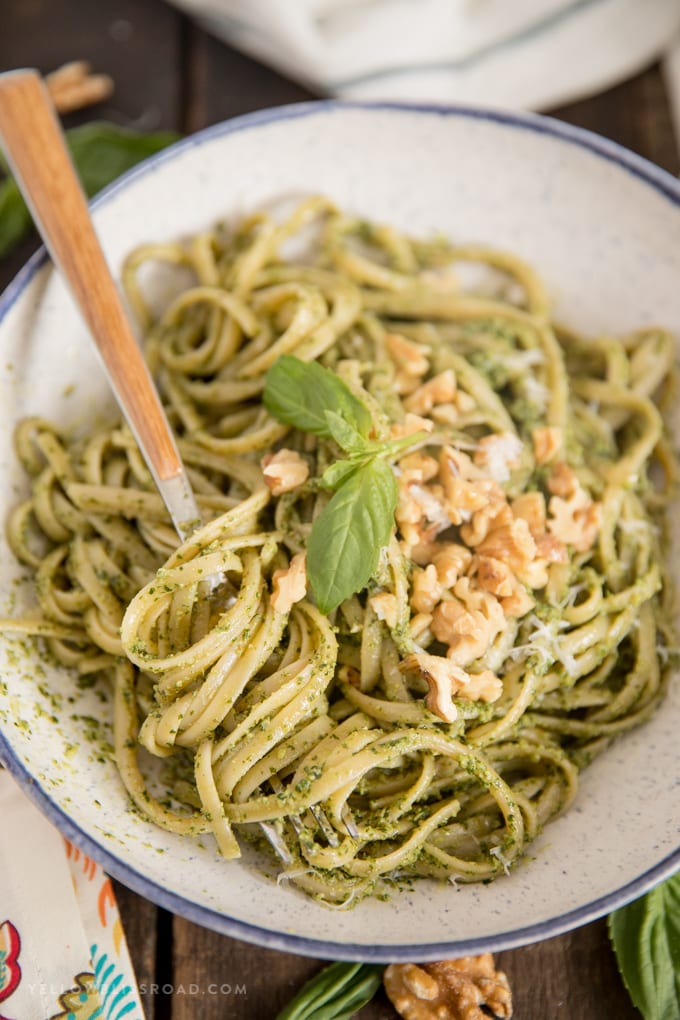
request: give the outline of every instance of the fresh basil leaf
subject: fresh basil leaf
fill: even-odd
[[[278,1014],[275,1020],[349,1020],[361,1008],[373,998],[381,983],[384,967],[380,965],[337,962],[326,967],[307,982],[283,1011]]]
[[[17,244],[28,231],[31,225],[31,218],[28,209],[14,180],[6,179],[0,186],[0,258],[8,252]]]
[[[323,488],[331,490],[336,490],[352,475],[362,468],[361,461],[343,459],[335,462],[328,466],[321,477],[321,484]]]
[[[363,589],[376,570],[381,549],[387,545],[394,526],[394,514],[397,502],[397,487],[391,467],[385,461],[373,460],[348,477],[313,523],[307,547],[307,573],[312,593],[320,610],[327,614],[352,594]]]
[[[332,438],[325,412],[332,411],[340,416],[362,435],[367,435],[371,426],[371,417],[365,405],[355,397],[345,383],[332,372],[315,362],[304,362],[293,355],[281,355],[267,373],[263,398],[264,407],[279,421],[323,438]]]
[[[86,194],[91,197],[137,163],[177,140],[180,136],[172,132],[141,133],[103,122],[96,122],[66,131],[67,142],[77,171]],[[8,253],[30,229],[31,219],[28,209],[15,182],[9,176],[0,186],[0,257]]]
[[[621,974],[633,1002],[646,1020],[676,1020],[680,1015],[680,872],[636,901],[612,913],[608,919],[609,932]]]
[[[178,140],[180,136],[174,132],[142,133],[104,122],[93,122],[67,131],[67,142],[86,195],[92,196],[125,172],[143,160]]]
[[[364,964],[355,976],[348,989],[341,995],[337,995],[329,1005],[314,1013],[308,1020],[352,1020],[360,1009],[373,999],[381,984],[384,969],[383,965],[372,965]]]
[[[330,410],[325,410],[325,417],[330,435],[345,452],[352,454],[372,453],[372,444],[344,418],[339,414]]]
[[[379,453],[392,459],[402,452],[410,447],[419,443],[428,438],[428,433],[422,430],[397,439],[387,441],[376,445],[376,454]]]
[[[328,466],[321,477],[321,484],[323,488],[333,490],[338,489],[348,477],[364,467],[369,460],[376,459],[387,459],[391,460],[405,449],[412,445],[421,441],[427,434],[423,432],[419,432],[397,440],[379,443],[359,437],[355,450],[349,450],[349,441],[345,447],[351,455],[349,459],[341,459]],[[333,436],[340,446],[340,432]]]

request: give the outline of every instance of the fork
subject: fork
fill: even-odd
[[[47,88],[37,71],[24,69],[0,74],[0,142],[49,253],[68,284],[98,350],[119,405],[128,422],[181,540],[189,538],[202,522],[192,488],[151,375],[136,340],[94,228],[85,197],[72,164]],[[259,827],[284,864],[291,864],[291,857],[283,839],[272,825],[262,821]],[[334,835],[329,822],[317,811],[316,820],[327,839]],[[296,830],[301,823],[297,817],[290,819]],[[216,578],[203,583],[214,587]]]

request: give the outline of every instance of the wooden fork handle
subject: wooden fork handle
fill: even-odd
[[[0,75],[0,142],[50,254],[66,279],[97,346],[119,402],[158,484],[184,475],[183,466],[147,366],[134,336],[90,218],[86,200],[72,164],[47,88],[37,72],[32,70],[17,70]]]

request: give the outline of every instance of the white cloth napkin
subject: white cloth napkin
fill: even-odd
[[[680,149],[680,31],[666,52],[664,63],[664,76],[676,141]]]
[[[235,46],[322,92],[361,100],[464,102],[514,108],[543,109],[597,92],[632,75],[663,53],[680,26],[679,0],[172,0],[213,32]]]
[[[8,772],[0,770],[0,1020],[145,1020],[111,882],[98,865],[62,837],[24,795]]]

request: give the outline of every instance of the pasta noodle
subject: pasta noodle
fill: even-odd
[[[491,879],[515,866],[532,839],[575,798],[580,771],[616,737],[650,717],[663,695],[672,644],[670,594],[663,561],[663,513],[675,483],[675,466],[656,403],[669,396],[674,339],[659,327],[624,336],[585,338],[551,321],[549,297],[538,275],[518,258],[492,249],[408,238],[392,228],[356,219],[314,196],[280,222],[261,213],[182,243],[145,245],[127,258],[122,282],[145,334],[146,349],[206,524],[181,546],[128,428],[120,424],[71,437],[36,417],[17,426],[16,451],[31,480],[31,495],[12,514],[7,531],[14,554],[34,571],[39,615],[2,626],[41,637],[58,661],[84,674],[104,674],[115,686],[115,754],[122,781],[140,813],[160,826],[182,834],[212,833],[225,858],[238,857],[242,838],[262,841],[258,822],[274,827],[288,857],[279,874],[323,902],[347,904],[423,875],[467,882]],[[368,582],[327,613],[317,608],[306,577],[312,527],[332,497],[320,476],[344,457],[335,439],[291,426],[264,408],[262,392],[282,354],[330,369],[371,417],[366,442],[381,444],[398,492],[392,533]],[[139,268],[160,262],[189,269],[195,279],[157,316],[146,303]],[[146,775],[150,755],[175,763],[175,784],[160,793]]]

